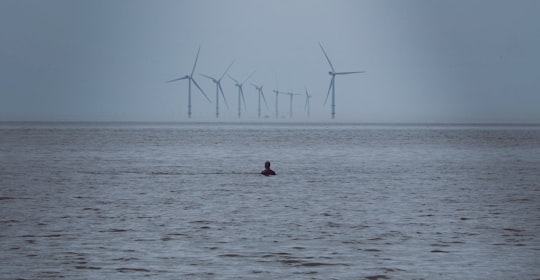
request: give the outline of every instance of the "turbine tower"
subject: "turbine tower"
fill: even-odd
[[[222,79],[226,74],[234,62],[234,60],[227,68],[224,73],[223,73],[219,79],[216,79],[212,77],[207,75],[201,74],[200,75],[207,78],[211,80],[215,83],[216,87],[216,118],[219,118],[219,92],[221,92],[221,94],[226,105],[227,109],[229,109],[223,90],[221,85],[221,81]]]
[[[365,73],[365,71],[342,72],[336,72],[330,60],[323,47],[321,43],[319,41],[319,45],[325,56],[330,66],[331,69],[332,70],[328,72],[331,77],[331,80],[329,88],[324,104],[326,104],[330,92],[332,92],[332,119],[336,118],[335,117],[335,76],[338,75],[344,75],[358,73]]]
[[[275,114],[277,120],[278,118],[278,96],[281,92],[278,90],[274,89],[273,92],[276,94],[275,99]]]
[[[306,86],[305,88],[306,100],[304,109],[307,111],[307,115],[309,119],[310,115],[310,103],[309,101],[311,97],[312,99],[312,96],[308,94],[308,91]]]
[[[301,94],[290,92],[281,92],[284,94],[289,95],[290,99],[290,116],[288,117],[292,118],[293,113],[293,109],[291,108],[293,108],[292,103],[293,105],[293,96],[295,95],[299,95]]]
[[[270,110],[266,101],[265,97],[263,93],[263,86],[261,85],[257,85],[253,83],[252,84],[258,92],[258,118],[262,117],[261,116],[261,95],[268,111]]]
[[[211,104],[211,101],[198,84],[194,79],[193,76],[195,70],[201,47],[199,45],[199,48],[196,57],[195,62],[192,69],[191,74],[187,75],[183,77],[167,81],[167,83],[181,80],[188,79],[188,118],[191,118],[191,91],[191,87],[192,81],[195,85]]]
[[[239,83],[238,81],[228,74],[227,75],[235,82],[235,86],[239,87],[238,88],[238,116],[240,119],[241,115],[241,101],[243,101],[244,107],[245,111],[246,110],[245,97],[244,99],[243,90],[243,85],[246,81],[250,79],[251,77],[255,72],[254,70],[242,83]]]

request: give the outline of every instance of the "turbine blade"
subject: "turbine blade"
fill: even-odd
[[[244,110],[247,111],[247,109],[244,96],[242,87],[240,87],[240,91],[242,100],[244,105]]]
[[[327,95],[325,99],[324,105],[326,105],[327,100],[329,96],[331,90],[334,84],[334,75],[331,80],[331,81]]]
[[[307,110],[308,105],[310,96],[309,95],[307,89],[307,87],[305,87],[306,100],[304,109]]]
[[[194,73],[198,59],[201,47],[200,45],[197,53],[195,62],[190,76],[192,77]]]
[[[254,71],[240,84],[243,84],[248,80],[254,75],[256,71]]]
[[[319,45],[325,56],[333,72],[335,72],[335,70],[330,60],[323,47],[322,46],[322,45],[319,41]]]
[[[270,111],[269,107],[266,100],[263,92],[261,88],[261,92],[260,92],[263,98],[263,100],[268,111]]]
[[[213,77],[203,74],[199,74],[199,75],[212,80],[212,81],[216,81],[215,80]]]
[[[229,78],[233,80],[236,84],[239,84],[238,81],[228,74],[226,74]]]
[[[217,84],[219,88],[219,90],[220,90],[225,103],[228,110],[229,110],[229,107],[226,99],[222,88],[220,83],[218,80]]]
[[[232,65],[233,65],[234,61],[235,60],[233,60],[226,69],[225,71],[220,78],[219,81],[225,76]]]
[[[186,76],[183,77],[167,81],[166,83],[172,82],[180,80],[188,79],[188,77]]]
[[[211,100],[208,97],[204,92],[200,86],[198,84],[192,77],[191,79],[196,86],[200,91],[206,98],[211,104]]]
[[[360,73],[364,73],[367,71],[354,71],[352,72],[338,72],[334,74],[339,75],[344,75],[349,74]]]

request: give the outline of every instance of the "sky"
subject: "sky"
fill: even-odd
[[[376,0],[226,0],[171,1],[110,0],[0,0],[0,121],[188,121],[188,84],[186,80],[165,83],[190,73],[200,46],[194,78],[210,99],[211,103],[193,86],[192,91],[192,121],[215,121],[215,84],[199,75],[221,76],[229,64],[234,61],[228,73],[239,81],[245,79],[253,71],[257,71],[243,87],[247,107],[240,120],[257,120],[257,92],[251,83],[262,84],[270,111],[263,105],[263,120],[275,120],[275,89],[300,93],[293,100],[293,121],[332,121],[330,99],[325,103],[330,81],[329,66],[319,45],[321,43],[337,71],[367,71],[361,74],[336,76],[336,121],[354,122],[491,123],[540,123],[540,1],[461,0],[451,1],[408,0],[404,1]],[[220,121],[237,121],[238,92],[231,79],[226,76],[222,81],[228,107],[221,100]],[[289,120],[289,97],[281,94],[278,99],[279,120]],[[305,87],[310,95],[310,119],[305,109]]]

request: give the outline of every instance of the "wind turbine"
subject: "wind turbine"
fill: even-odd
[[[266,101],[265,97],[263,93],[263,87],[261,84],[260,86],[253,83],[252,84],[258,92],[258,118],[262,117],[261,116],[261,95],[268,111],[270,110]]]
[[[280,92],[287,95],[289,95],[290,99],[290,118],[292,118],[293,110],[292,111],[293,105],[292,107],[293,101],[293,96],[295,95],[299,95],[301,94],[290,92]]]
[[[312,99],[312,96],[308,94],[308,91],[306,86],[305,88],[306,100],[304,109],[307,110],[307,115],[309,119],[310,115],[310,103],[309,101],[311,97]]]
[[[284,93],[279,90],[279,83],[277,77],[277,75],[278,74],[274,73],[275,75],[276,89],[273,90],[273,91],[275,94],[275,115],[277,120],[279,118],[278,111],[278,97],[280,93]]]
[[[241,101],[243,101],[244,107],[245,111],[246,110],[245,97],[244,99],[243,90],[243,84],[256,72],[254,71],[241,83],[238,82],[238,81],[228,74],[227,75],[235,82],[235,86],[239,87],[238,88],[238,116],[240,119],[241,115]]]
[[[279,90],[275,89],[272,91],[276,94],[275,99],[275,114],[277,120],[278,118],[278,96],[281,92]]]
[[[227,68],[220,78],[218,79],[216,79],[210,76],[202,74],[199,74],[202,76],[212,80],[216,85],[216,118],[219,118],[219,93],[220,91],[228,110],[228,107],[229,109],[227,102],[221,85],[221,81],[222,79],[226,74],[234,62],[234,60]]]
[[[210,99],[208,97],[204,92],[202,89],[194,79],[193,76],[197,62],[199,56],[200,50],[200,45],[199,47],[193,67],[190,75],[186,75],[183,77],[167,81],[167,83],[181,80],[188,79],[188,118],[191,118],[191,83],[193,82],[195,85],[206,98],[210,103],[211,103]]]
[[[358,73],[365,73],[365,71],[342,72],[336,72],[332,64],[321,43],[319,41],[319,45],[325,56],[330,66],[331,70],[331,71],[328,72],[330,76],[332,76],[329,88],[324,104],[326,104],[326,103],[331,90],[332,92],[332,119],[336,118],[335,117],[335,76],[338,75],[344,75]]]

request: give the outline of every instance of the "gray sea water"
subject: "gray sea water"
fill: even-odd
[[[189,123],[164,124],[48,123],[1,123],[0,128],[0,279],[382,279],[540,279],[540,126],[388,125],[324,124],[233,124]],[[266,177],[258,174],[269,159],[278,176]]]

